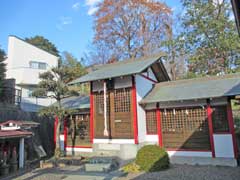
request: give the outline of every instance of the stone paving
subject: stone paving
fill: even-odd
[[[106,173],[89,173],[83,172],[82,167],[76,166],[70,166],[62,168],[41,169],[37,169],[29,173],[27,173],[14,179],[19,180],[79,180],[77,179],[86,180],[104,180],[117,179],[121,180],[134,179],[139,180],[149,179],[156,180],[154,179],[165,180],[240,180],[240,167],[223,167],[215,166],[217,167],[211,166],[201,166],[179,165],[172,165],[170,169],[163,171],[151,173],[139,173],[124,175],[118,172]]]

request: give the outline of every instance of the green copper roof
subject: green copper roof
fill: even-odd
[[[89,109],[90,107],[90,100],[89,96],[72,96],[74,97],[70,97],[63,99],[61,103],[64,108],[71,109]]]
[[[69,83],[71,85],[79,83],[89,82],[91,81],[107,79],[116,77],[130,75],[140,73],[147,69],[149,67],[156,62],[162,57],[165,55],[162,53],[155,56],[142,58],[138,59],[131,60],[127,60],[115,63],[102,65],[97,68],[98,69]]]
[[[199,78],[187,80],[182,80],[166,82],[156,84],[150,92],[141,102],[141,104],[150,103],[163,102],[174,101],[187,100],[204,99],[218,97],[226,97],[231,96],[240,95],[240,74],[232,74],[234,75],[219,76],[213,77]]]

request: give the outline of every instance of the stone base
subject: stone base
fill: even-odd
[[[197,165],[206,165],[221,166],[225,166],[236,167],[237,165],[237,160],[233,158],[220,158],[196,157],[187,157],[177,156],[173,156],[171,157],[170,158],[170,162],[173,164],[180,164]]]
[[[117,158],[109,157],[92,157],[89,161],[89,162],[85,164],[85,171],[88,172],[109,172],[115,170],[119,167],[119,164]]]
[[[85,164],[85,171],[88,172],[109,172],[109,170],[111,166],[111,164],[109,163],[107,164]]]

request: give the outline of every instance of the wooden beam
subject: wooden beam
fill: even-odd
[[[92,82],[90,82],[90,141],[91,145],[93,143],[94,135],[94,98],[92,88]]]
[[[144,75],[145,74],[141,74],[139,75],[146,79],[154,83],[154,84],[157,83],[158,83],[158,82],[148,76]]]
[[[240,1],[238,0],[231,0],[233,10],[235,17],[236,25],[240,36]]]

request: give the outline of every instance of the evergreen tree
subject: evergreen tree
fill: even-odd
[[[66,75],[66,71],[64,67],[60,62],[59,66],[52,69],[48,71],[43,73],[39,75],[40,81],[37,88],[33,93],[33,96],[40,97],[50,97],[55,99],[56,103],[48,107],[44,108],[40,111],[40,115],[45,115],[54,117],[58,117],[58,123],[56,131],[56,139],[55,156],[57,159],[60,155],[60,128],[67,116],[72,113],[72,111],[64,108],[61,103],[64,98],[74,95],[78,95],[77,92],[70,90],[64,80]]]
[[[39,48],[48,52],[56,56],[59,56],[59,52],[54,44],[47,39],[42,36],[40,36],[36,35],[36,36],[29,38],[25,38],[25,41],[33,45],[38,47]]]
[[[233,72],[236,72],[240,70],[240,43],[234,20],[230,18],[232,11],[229,1],[225,0],[182,0],[185,13],[184,13],[183,17],[183,28],[184,30],[183,35],[185,43],[185,52],[188,56],[189,76],[203,75],[208,75],[225,74]]]

